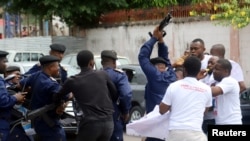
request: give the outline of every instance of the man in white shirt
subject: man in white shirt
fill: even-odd
[[[190,52],[191,56],[195,56],[199,58],[201,62],[201,68],[199,69],[206,69],[208,61],[211,56],[212,55],[209,55],[205,54],[205,50],[206,50],[204,41],[202,39],[198,38],[196,39],[194,39],[191,43],[190,48]]]
[[[208,85],[209,86],[210,86],[216,82],[214,79],[213,74],[213,70],[215,66],[215,65],[219,59],[219,57],[215,56],[213,56],[208,60],[208,64],[207,69],[209,70],[205,72],[206,74],[203,79],[200,79],[200,81]],[[204,120],[202,126],[202,128],[203,132],[207,134],[208,130],[207,129],[208,125],[214,125],[215,123],[215,116],[213,110],[213,109],[215,98],[213,98],[213,105],[210,109],[209,107],[208,113],[207,111],[204,115]]]
[[[244,82],[244,78],[241,66],[238,63],[234,61],[229,59],[230,62],[232,66],[231,75],[231,77],[237,80],[239,84],[240,88],[240,92],[239,93],[243,92],[245,89],[246,91],[246,87]],[[224,45],[220,44],[217,44],[213,45],[210,51],[210,54],[214,56],[218,56],[220,58],[224,58],[225,54],[225,49]]]
[[[169,134],[166,141],[179,141],[185,139],[185,141],[207,141],[207,137],[202,131],[201,126],[203,121],[204,111],[209,109],[208,108],[212,106],[212,99],[211,88],[207,85],[197,80],[196,77],[200,70],[201,64],[200,60],[196,56],[191,56],[186,59],[183,64],[185,77],[184,78],[173,83],[169,86],[160,105],[160,113],[163,114],[170,111],[169,126]]]
[[[216,97],[214,110],[215,114],[216,112],[215,119],[216,124],[224,125],[225,124],[242,124],[242,117],[240,105],[239,92],[239,88],[240,90],[238,83],[235,79],[230,76],[232,66],[229,60],[220,58],[216,64],[213,72],[214,78],[218,83],[215,86],[211,87],[213,96]]]

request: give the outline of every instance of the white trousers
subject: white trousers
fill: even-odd
[[[166,141],[207,141],[207,136],[201,131],[185,130],[170,130],[168,135]]]

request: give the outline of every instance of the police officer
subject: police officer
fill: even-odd
[[[8,66],[6,69],[5,75],[6,87],[8,90],[9,94],[13,94],[19,91],[20,91],[17,87],[17,83],[18,85],[21,77],[20,70],[20,68],[16,66]],[[11,131],[9,136],[8,141],[32,141],[34,137],[26,135],[25,131],[20,123],[17,125],[11,125],[12,130]],[[27,109],[22,105],[24,105],[26,101],[22,104],[16,104],[11,111],[11,116],[10,121],[13,122],[14,122],[20,119],[23,115]]]
[[[129,117],[129,111],[131,107],[131,104],[132,90],[128,81],[127,75],[123,72],[120,70],[116,69],[116,66],[117,54],[115,51],[111,50],[103,50],[101,53],[101,63],[103,67],[103,70],[105,70],[115,85],[117,89],[118,95],[119,96],[118,101],[113,103],[115,110],[114,115],[113,113],[114,125],[114,130],[110,141],[123,141],[123,129],[124,129],[123,125],[128,121]]]
[[[18,84],[21,77],[20,68],[16,66],[8,66],[6,69],[6,71],[4,75],[5,78],[4,78],[6,82],[6,87],[9,88],[11,87],[11,89],[14,89],[15,85]]]
[[[55,56],[59,58],[59,62],[61,61],[64,56],[64,51],[65,53],[66,47],[64,45],[60,44],[57,44],[55,43],[50,45],[51,50],[50,50],[49,54]],[[62,84],[67,78],[67,70],[59,64],[60,70],[60,74],[59,72],[60,76],[59,74],[60,77],[56,77],[57,80]],[[41,70],[41,66],[38,62],[38,64],[34,65],[30,70],[25,73],[26,74],[31,74],[33,73]]]
[[[152,111],[156,105],[160,104],[161,101],[169,84],[177,80],[176,75],[171,65],[171,63],[168,57],[168,48],[165,44],[163,40],[163,32],[159,30],[159,26],[154,29],[153,35],[141,48],[138,56],[139,62],[140,65],[147,78],[147,82],[145,90],[146,112],[148,113]],[[150,59],[151,54],[155,43],[157,43],[158,41],[158,57],[157,57]],[[147,138],[146,141],[162,141],[159,139],[151,138]]]
[[[2,77],[1,75],[0,77],[0,126],[0,140],[2,141],[6,141],[8,138],[10,130],[10,125],[9,121],[10,117],[10,112],[13,107],[15,104],[24,102],[25,98],[25,92],[15,93],[17,94],[11,95],[9,94],[6,88],[5,81]],[[0,74],[4,74],[6,70],[6,64],[7,60],[6,56],[8,55],[8,52],[2,51],[0,51]]]
[[[58,76],[59,72],[59,63],[60,59],[57,57],[51,55],[47,55],[47,56],[42,57],[39,59],[41,66],[41,71],[34,73],[30,76],[21,80],[20,83],[21,86],[31,87],[31,91],[32,95],[31,100],[31,110],[35,110],[49,104],[53,104],[53,95],[58,92],[61,86],[53,77],[54,77]],[[37,134],[39,138],[43,141],[66,141],[66,136],[64,131],[59,121],[60,117],[56,112],[56,110],[55,109],[47,112],[42,115],[34,120],[34,127]]]

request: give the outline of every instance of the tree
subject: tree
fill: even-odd
[[[0,0],[0,6],[4,6],[4,9],[12,14],[21,13],[28,14],[32,14],[40,19],[44,19],[51,20],[51,16],[58,16],[66,23],[70,26],[89,27],[97,25],[99,21],[99,17],[107,12],[113,11],[118,9],[133,8],[138,8],[138,7],[142,8],[153,7],[157,6],[160,7],[165,6],[176,3],[176,0],[168,0],[170,1],[162,0],[146,0],[148,1],[142,0]]]
[[[220,25],[227,26],[231,25],[232,26],[236,29],[237,28],[243,28],[247,26],[250,22],[250,10],[249,8],[250,4],[250,0],[216,0],[218,1],[212,0],[204,0],[203,4],[205,4],[206,9],[209,9],[206,11],[200,11],[200,12],[196,10],[190,12],[190,15],[195,16],[202,16],[209,15],[211,20]],[[201,5],[202,5],[202,3],[198,3]],[[211,15],[211,11],[213,11],[212,13]]]

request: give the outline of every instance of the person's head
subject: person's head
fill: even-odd
[[[187,57],[184,62],[183,66],[184,70],[184,76],[192,77],[196,77],[197,75],[200,71],[201,65],[201,61],[195,56],[189,56],[191,57]]]
[[[23,30],[26,31],[27,27],[23,27]]]
[[[58,77],[59,75],[59,68],[60,70],[59,63],[60,59],[58,57],[51,55],[47,55],[42,57],[39,59],[40,65],[41,63],[42,69],[43,71],[50,76],[54,77]]]
[[[9,77],[9,82],[10,81],[15,84],[17,84],[21,78],[20,68],[16,66],[8,66],[6,69],[5,76],[4,74],[5,79],[8,79],[7,77]]]
[[[224,58],[225,54],[225,49],[224,45],[220,44],[215,44],[215,46],[214,44],[210,50],[210,54],[214,56],[218,56],[220,58]]]
[[[209,69],[208,72],[208,74],[212,74],[213,70],[215,66],[215,65],[219,59],[219,57],[217,56],[214,56],[210,57],[210,59],[208,61],[207,69]]]
[[[117,57],[117,53],[113,50],[103,50],[101,53],[101,63],[104,68],[107,67],[117,68],[116,67],[116,60],[118,59]]]
[[[83,50],[79,52],[78,51],[77,58],[77,63],[80,68],[89,68],[93,69],[95,64],[94,60],[94,56],[92,52],[88,50]]]
[[[162,72],[166,71],[167,67],[167,63],[166,60],[165,60],[161,57],[157,57],[150,59],[150,62],[156,67],[158,71]]]
[[[196,56],[197,57],[201,60],[203,59],[205,50],[206,50],[205,47],[205,45],[203,40],[199,38],[196,39],[195,39],[191,42],[190,49],[190,53],[192,56]]]
[[[175,71],[177,78],[177,80],[183,79],[184,78],[183,69],[182,67],[177,67],[176,69],[175,67]]]
[[[50,45],[51,50],[50,51],[50,55],[52,55],[58,57],[60,60],[61,61],[64,56],[64,51],[65,53],[66,47],[64,45],[55,43]]]
[[[1,51],[0,49],[0,74],[4,74],[6,70],[7,65],[6,64],[7,60],[8,61],[6,57],[9,53],[5,51]]]
[[[185,50],[183,55],[185,56],[189,56],[190,54],[190,50],[186,49],[188,50]]]
[[[217,62],[214,68],[213,73],[214,79],[219,82],[224,78],[230,76],[231,71],[232,67],[232,66],[229,60],[221,58],[217,61]]]

